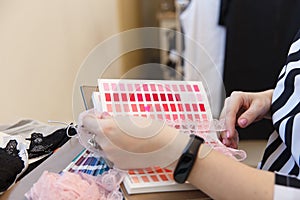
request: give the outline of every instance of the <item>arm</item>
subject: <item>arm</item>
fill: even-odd
[[[235,161],[215,151],[213,151],[203,159],[198,158],[189,176],[188,181],[198,188],[199,188],[207,194],[214,199],[252,199],[273,199],[274,179],[274,173],[266,171],[261,171],[243,164]],[[201,152],[201,147],[199,151]]]
[[[126,169],[135,168],[139,167],[144,168],[158,164],[156,160],[160,157],[166,159],[166,156],[172,156],[167,158],[176,163],[189,138],[188,134],[179,133],[176,129],[166,126],[162,126],[154,137],[149,138],[145,140],[142,138],[138,137],[139,129],[132,126],[124,132],[124,126],[129,123],[120,124],[113,118],[108,118],[102,119],[89,114],[81,118],[79,125],[79,134],[85,131],[89,133],[93,133],[97,135],[96,140],[103,148],[110,160],[112,160],[117,168]],[[274,184],[274,173],[258,170],[247,166],[223,155],[213,150],[208,153],[204,149],[205,145],[201,145],[199,151],[199,156],[190,174],[188,179],[192,184],[206,193],[215,199],[272,199]],[[161,152],[151,160],[142,158],[147,156],[147,152],[150,153],[155,149]],[[182,140],[176,143],[170,143],[170,138],[181,134]],[[118,148],[113,148],[112,145],[106,146],[105,137],[111,142],[118,146]],[[174,151],[170,153],[163,150],[168,146],[173,146]],[[128,153],[125,158],[119,156],[124,148]],[[142,152],[139,158],[133,157],[140,152]],[[132,118],[133,124],[137,124],[134,118]],[[137,145],[143,140],[143,145]],[[132,138],[135,144],[133,149],[133,147]],[[129,153],[134,151],[134,155]],[[123,164],[125,159],[126,165]],[[123,123],[124,117],[121,121]]]

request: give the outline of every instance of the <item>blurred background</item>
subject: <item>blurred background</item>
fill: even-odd
[[[74,121],[72,109],[73,85],[80,67],[91,51],[100,43],[124,31],[142,27],[160,27],[184,33],[186,38],[179,37],[172,31],[163,35],[156,35],[157,39],[169,51],[162,51],[158,49],[141,49],[124,54],[112,63],[112,69],[105,72],[104,77],[113,78],[127,77],[134,78],[197,80],[187,63],[175,56],[183,54],[194,63],[200,72],[208,79],[206,87],[215,89],[211,96],[215,101],[213,105],[216,109],[215,116],[219,111],[225,97],[235,90],[252,91],[258,91],[274,87],[281,68],[284,64],[288,48],[300,24],[299,10],[300,6],[299,1],[285,0],[246,0],[242,1],[234,0],[100,0],[55,0],[49,1],[29,0],[25,1],[7,0],[0,0],[0,88],[1,94],[0,113],[0,124],[12,123],[20,119],[28,118],[46,122],[51,119],[66,122]],[[262,139],[266,137],[272,128],[269,122],[264,121],[242,132],[241,137],[247,139]],[[177,76],[165,71],[163,67],[153,68],[147,68],[128,73],[132,68],[149,63],[154,63],[176,69],[182,76]],[[196,44],[205,48],[205,54],[199,50],[192,46]],[[222,78],[214,78],[215,73]]]

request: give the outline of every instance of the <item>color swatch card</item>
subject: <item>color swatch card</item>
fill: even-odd
[[[212,120],[211,112],[207,96],[202,83],[198,81],[183,81],[149,80],[112,79],[99,79],[98,82],[99,93],[93,94],[93,100],[95,108],[101,112],[106,111],[113,115],[126,115],[139,116],[173,122],[180,122],[180,124],[185,121],[208,121]]]
[[[173,177],[173,173],[171,170],[167,169],[163,169],[159,167],[151,167],[151,168],[131,170],[128,171],[128,175],[125,177],[123,182],[125,187],[128,194],[146,193],[153,192],[158,192],[177,191],[196,190],[196,188],[190,184],[186,183],[187,184],[179,184],[174,181]]]
[[[101,112],[103,111],[102,106],[100,94],[99,92],[93,92],[92,94],[92,98],[91,96],[92,100],[94,109],[99,110],[97,111]]]
[[[100,175],[104,172],[109,170],[109,167],[103,158],[90,151],[86,149],[85,149],[81,151],[72,161],[63,171],[73,172],[76,173],[84,173],[89,174],[95,176]]]

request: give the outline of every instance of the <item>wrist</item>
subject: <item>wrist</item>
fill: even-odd
[[[174,170],[173,176],[175,181],[178,183],[185,183],[193,167],[195,162],[198,158],[197,156],[198,156],[199,147],[204,143],[204,139],[198,136],[192,134],[191,136],[190,134],[190,139],[188,143],[182,153],[180,157]]]
[[[274,89],[270,89],[263,92],[266,94],[267,97],[266,100],[267,101],[269,102],[266,104],[270,106],[267,108],[267,111],[264,117],[265,119],[269,119],[273,118],[271,116],[271,110],[270,110],[272,102],[273,93]]]
[[[198,151],[198,153],[197,158],[200,159],[204,159],[207,155],[208,157],[208,155],[212,150],[213,149],[211,145],[204,143],[200,146],[200,147]]]

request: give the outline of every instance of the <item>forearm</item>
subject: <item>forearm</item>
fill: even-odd
[[[241,163],[235,161],[215,151],[211,151],[206,157],[202,159],[198,158],[189,176],[188,181],[195,186],[200,189],[214,199],[261,199],[273,199],[274,179],[274,174],[270,172],[257,170]]]

